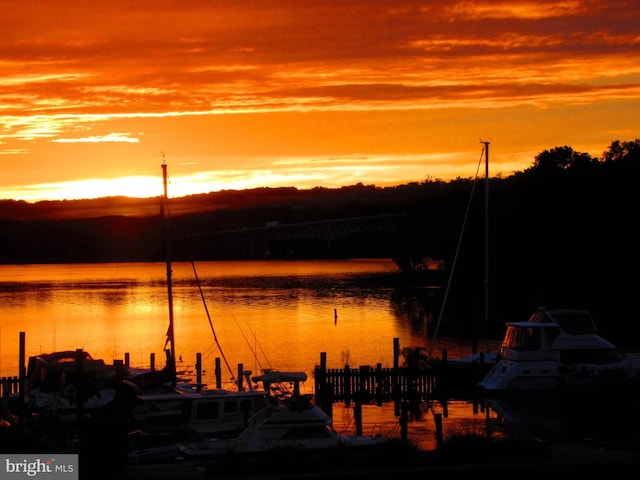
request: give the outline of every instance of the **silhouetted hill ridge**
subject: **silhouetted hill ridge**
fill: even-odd
[[[335,189],[268,188],[193,195],[169,200],[171,252],[173,260],[217,260],[263,258],[365,258],[431,257],[443,259],[447,268],[457,261],[448,301],[451,318],[462,319],[482,311],[484,272],[484,192],[482,180],[458,179],[449,182],[431,181],[384,188],[360,185]],[[490,179],[489,199],[490,267],[492,317],[504,321],[525,318],[536,306],[585,308],[593,311],[605,337],[616,341],[614,323],[626,322],[622,344],[640,333],[635,304],[640,242],[637,221],[640,149],[626,149],[627,154],[601,161],[586,159],[565,147],[539,155],[531,168],[508,177]],[[164,230],[160,212],[160,198],[144,199],[114,198],[55,202],[0,202],[0,263],[54,263],[164,260]],[[291,238],[272,236],[266,225],[290,225],[299,223],[392,214],[398,216],[398,229],[337,234],[329,244],[319,237]]]

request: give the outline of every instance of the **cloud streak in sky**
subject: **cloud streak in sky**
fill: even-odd
[[[0,94],[0,139],[8,186],[148,174],[160,150],[168,150],[179,175],[192,178],[199,172],[221,172],[228,161],[248,177],[271,187],[301,178],[294,186],[335,185],[353,180],[324,165],[318,158],[345,158],[344,170],[362,169],[365,183],[383,182],[397,166],[404,176],[399,181],[421,180],[439,170],[435,156],[449,163],[451,178],[475,163],[479,136],[489,135],[496,144],[496,165],[528,167],[536,153],[562,143],[597,155],[622,134],[638,137],[637,109],[640,97],[640,6],[634,1],[335,1],[285,3],[273,1],[33,2],[3,1]],[[287,158],[307,158],[317,174],[298,176],[300,172],[286,172]],[[34,171],[32,180],[22,171],[6,171],[12,156]],[[353,163],[356,152],[371,160],[371,168]],[[396,159],[411,157],[411,168],[401,169]],[[282,168],[277,176],[255,175]],[[48,161],[52,168],[36,167]]]

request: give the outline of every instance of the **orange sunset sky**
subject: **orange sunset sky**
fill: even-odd
[[[260,187],[331,188],[359,183],[386,186],[435,179],[474,178],[482,152],[481,141],[490,141],[490,175],[506,175],[529,167],[540,151],[566,145],[599,158],[613,140],[630,141],[640,137],[640,1],[563,1],[343,0],[331,1],[219,0],[157,1],[0,0],[0,117],[0,199],[26,200],[91,198],[114,195],[151,196],[162,195],[161,168],[163,157],[168,165],[171,195]]]

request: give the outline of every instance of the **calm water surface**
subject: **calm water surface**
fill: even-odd
[[[390,260],[346,260],[342,261],[296,261],[173,263],[172,276],[176,352],[184,369],[194,365],[197,353],[202,353],[206,381],[212,382],[214,358],[224,358],[235,369],[238,362],[255,371],[265,368],[311,372],[325,351],[329,366],[393,364],[393,338],[399,338],[400,346],[427,346],[427,321],[435,315],[437,291],[400,289],[396,267]],[[164,348],[169,316],[165,263],[108,263],[100,264],[0,266],[0,303],[2,310],[0,325],[0,376],[17,375],[19,332],[25,332],[27,356],[59,350],[83,348],[96,358],[108,360],[123,359],[128,352],[132,366],[149,366],[151,352],[156,354],[156,362],[164,364]]]
[[[223,381],[227,382],[236,374],[238,362],[257,373],[263,368],[305,371],[310,378],[303,387],[307,393],[313,391],[313,369],[319,363],[321,352],[326,352],[329,368],[341,368],[344,364],[393,366],[393,339],[398,337],[401,347],[420,346],[469,353],[469,345],[444,339],[433,345],[427,338],[427,326],[436,316],[438,291],[433,289],[408,289],[402,286],[395,264],[388,260],[344,260],[340,261],[261,261],[172,263],[172,286],[176,351],[182,369],[193,371],[198,352],[202,357],[205,383],[214,383],[213,371],[216,357],[223,360]],[[164,366],[164,349],[169,318],[166,263],[107,263],[97,264],[0,266],[0,376],[12,376],[18,373],[20,331],[26,334],[26,357],[53,351],[82,348],[93,356],[110,362],[129,354],[131,366],[149,366],[151,353],[155,353],[157,366]],[[392,406],[364,408],[364,433],[399,434]],[[337,405],[334,411],[335,425],[343,431],[354,431],[353,411]],[[418,426],[428,443],[433,443],[433,422],[425,421]],[[470,410],[464,402],[460,407],[463,411]]]
[[[293,261],[173,263],[172,276],[176,351],[183,369],[193,370],[198,352],[202,355],[205,383],[214,383],[213,368],[216,358],[223,359],[223,382],[236,374],[238,362],[257,373],[263,368],[305,371],[310,380],[302,387],[307,394],[313,392],[313,368],[319,363],[321,352],[327,352],[327,367],[393,365],[393,339],[398,337],[401,347],[422,346],[439,353],[445,347],[452,356],[470,353],[471,347],[463,341],[443,338],[434,344],[428,338],[428,325],[438,317],[438,289],[404,288],[393,263],[388,260],[345,260],[341,261]],[[165,263],[109,263],[105,264],[0,266],[0,376],[18,375],[20,331],[26,334],[26,356],[60,350],[81,348],[109,362],[129,354],[132,366],[148,366],[153,352],[158,366],[164,366],[164,352],[169,313]],[[462,399],[425,406],[422,420],[410,422],[409,437],[425,449],[435,448],[435,414],[443,414],[444,436],[459,433],[504,434],[516,420],[530,433],[544,439],[567,435],[568,424],[579,438],[595,438],[598,433],[591,430],[607,414],[606,427],[624,425],[628,429],[640,424],[637,413],[632,420],[620,401],[609,408],[577,408],[546,399],[516,404],[498,403],[485,408],[485,403]],[[363,429],[365,434],[400,435],[392,405],[363,407]],[[336,403],[333,414],[337,430],[354,433],[353,411]],[[613,411],[624,417],[613,422],[610,416]]]

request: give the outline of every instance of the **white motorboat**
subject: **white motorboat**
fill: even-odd
[[[170,391],[141,394],[137,396],[133,405],[128,411],[138,427],[146,433],[185,430],[194,431],[208,438],[234,438],[247,427],[250,417],[276,399],[278,395],[286,396],[291,394],[289,384],[294,383],[293,391],[297,393],[300,389],[299,384],[307,379],[305,372],[283,372],[269,370],[250,380],[251,371],[244,371],[247,386],[240,389],[210,388],[205,387],[194,391],[186,391],[178,388]]]
[[[135,423],[136,427],[148,434],[169,431],[192,430],[206,436],[235,436],[244,429],[250,416],[265,406],[266,402],[266,394],[262,391],[240,391],[220,389],[204,389],[198,392],[183,392],[179,390],[138,395],[128,413]]]
[[[313,450],[339,448],[346,447],[350,448],[355,447],[365,448],[383,444],[389,440],[382,436],[350,435],[340,433],[334,429],[331,417],[313,403],[311,396],[307,395],[296,395],[271,404],[259,411],[250,418],[246,429],[234,440],[225,444],[220,442],[220,454],[227,453],[258,453],[279,450]]]
[[[525,392],[540,391],[547,392],[584,387],[594,389],[603,385],[610,386],[623,385],[627,380],[627,370],[624,357],[615,346],[597,334],[597,330],[591,313],[585,310],[573,309],[548,310],[541,308],[532,315],[528,321],[507,323],[507,328],[501,348],[501,358],[478,384],[486,392]]]
[[[283,405],[292,405],[292,398],[303,398],[300,394],[300,382],[306,381],[307,375],[303,372],[284,372],[269,370],[260,375],[249,379],[251,372],[244,372],[249,387],[245,389],[213,389],[203,388],[196,391],[177,390],[138,395],[133,406],[128,411],[135,424],[134,437],[144,439],[147,446],[152,445],[152,450],[145,450],[144,455],[140,455],[140,448],[136,448],[134,455],[138,460],[149,457],[151,453],[168,451],[172,455],[177,451],[186,456],[203,456],[228,453],[236,450],[238,435],[246,435],[252,424],[256,424],[259,415],[278,413],[285,409]],[[198,435],[203,441],[178,442],[174,438],[187,435]],[[320,409],[314,406],[315,410],[325,420],[332,421]]]

